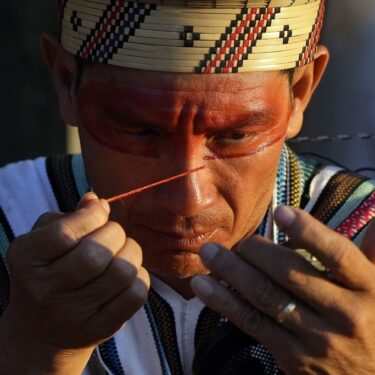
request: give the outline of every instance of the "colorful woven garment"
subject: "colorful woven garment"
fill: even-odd
[[[60,1],[61,19],[61,43],[66,50],[84,60],[131,68],[171,72],[198,73],[229,73],[288,69],[306,65],[314,60],[323,22],[325,0],[305,0],[195,1],[159,1],[131,2],[120,0],[66,0]]]

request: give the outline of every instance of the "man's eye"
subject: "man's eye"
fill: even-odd
[[[156,129],[142,129],[138,130],[129,130],[125,131],[125,133],[131,136],[141,138],[159,137],[162,135],[160,131]]]
[[[239,141],[244,140],[250,138],[254,136],[255,135],[251,133],[235,132],[230,132],[221,134],[215,136],[215,140],[222,141]]]
[[[231,139],[236,140],[241,140],[245,138],[246,138],[247,135],[243,133],[242,133],[235,132],[231,134]]]

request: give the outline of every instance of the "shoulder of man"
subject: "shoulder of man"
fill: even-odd
[[[375,180],[354,173],[335,166],[323,166],[316,163],[310,163],[307,159],[300,158],[300,162],[304,169],[309,171],[309,177],[306,181],[304,193],[302,199],[302,208],[309,212],[316,218],[331,228],[359,245],[363,238],[366,228],[375,217]]]
[[[11,164],[0,169],[0,315],[7,305],[9,294],[9,279],[6,261],[6,254],[10,244],[14,238],[30,231],[33,225],[39,216],[48,211],[56,211],[69,212],[75,208],[81,196],[89,190],[82,159],[80,155],[66,155],[23,161]]]

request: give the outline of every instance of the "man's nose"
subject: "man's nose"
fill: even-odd
[[[210,169],[206,167],[206,168],[179,179],[160,186],[155,189],[155,198],[158,204],[172,212],[176,215],[186,217],[193,217],[201,214],[208,209],[214,204],[217,194],[215,186],[213,182]],[[203,165],[203,161],[200,165],[189,166],[189,170]],[[174,172],[177,173],[184,172],[183,170],[179,170]]]

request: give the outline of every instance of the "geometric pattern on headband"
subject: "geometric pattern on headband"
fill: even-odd
[[[324,0],[294,0],[214,1],[170,1],[134,2],[119,0],[66,0],[63,7],[61,23],[61,44],[68,51],[84,60],[131,68],[171,72],[196,73],[231,73],[257,71],[279,70],[303,66],[313,61],[322,29],[325,5]]]

